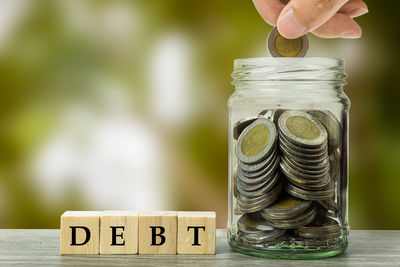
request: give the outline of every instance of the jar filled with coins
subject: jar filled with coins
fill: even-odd
[[[234,63],[233,82],[235,90],[228,102],[229,116],[229,193],[228,242],[234,250],[248,254],[267,257],[286,258],[317,258],[333,256],[341,253],[347,248],[349,228],[348,219],[348,116],[350,101],[343,91],[344,79],[344,63],[341,59],[290,57],[236,59]]]

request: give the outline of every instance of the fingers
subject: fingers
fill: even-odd
[[[258,12],[265,21],[271,25],[275,26],[278,19],[279,15],[284,7],[285,5],[282,1],[278,0],[253,0],[253,2]]]
[[[367,13],[368,13],[368,8],[366,4],[366,3],[361,0],[350,0],[344,5],[340,8],[339,13],[343,13],[348,15],[353,18],[356,17],[358,17]]]
[[[337,13],[325,23],[312,31],[316,36],[324,38],[335,38],[339,37],[344,38],[357,38],[361,37],[362,31],[360,26],[347,14]]]
[[[283,9],[277,21],[277,26],[280,33],[287,38],[297,38],[308,32],[317,28],[330,19],[348,0],[291,0]]]

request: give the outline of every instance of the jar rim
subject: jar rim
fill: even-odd
[[[234,59],[234,71],[232,75],[233,80],[232,84],[238,88],[250,88],[255,85],[255,83],[259,84],[288,82],[301,83],[330,83],[338,85],[344,85],[346,76],[344,72],[344,60],[336,58],[310,57],[303,58],[301,57],[296,58],[272,57],[262,57],[258,58],[252,58]]]
[[[234,62],[235,68],[246,65],[247,66],[255,66],[259,67],[266,66],[299,65],[306,65],[310,64],[319,66],[324,67],[340,67],[344,66],[344,60],[339,58],[315,57],[258,57],[254,58],[243,58],[235,59]]]

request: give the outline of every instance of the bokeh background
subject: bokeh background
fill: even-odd
[[[217,210],[217,227],[225,227],[227,212],[227,100],[233,91],[230,75],[235,58],[266,56],[265,40],[271,28],[259,17],[251,1],[175,0],[90,1],[86,0],[0,0],[0,228],[59,228],[59,217],[64,210],[128,209],[155,210]],[[400,177],[400,23],[396,22],[398,1],[368,1],[370,13],[356,20],[363,26],[363,37],[358,40],[325,40],[310,36],[311,46],[308,56],[337,57],[345,59],[348,85],[344,88],[352,101],[350,128],[350,160],[349,215],[352,229],[400,229]]]

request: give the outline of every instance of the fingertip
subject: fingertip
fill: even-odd
[[[284,11],[279,17],[277,21],[277,27],[279,32],[282,36],[286,38],[291,39],[297,38],[303,35],[307,32],[307,30],[306,26],[302,25],[296,18],[294,14],[293,8],[289,8],[289,9]]]

